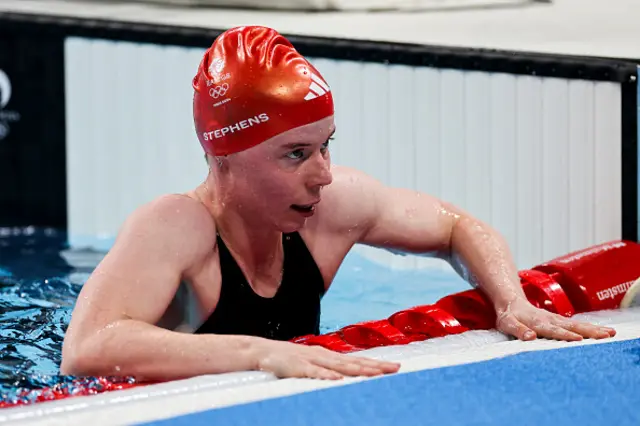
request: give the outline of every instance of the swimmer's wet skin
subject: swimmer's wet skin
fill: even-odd
[[[206,51],[193,79],[193,113],[196,135],[206,155],[209,172],[202,184],[185,194],[168,194],[139,207],[125,222],[114,245],[82,288],[64,341],[62,374],[135,376],[138,380],[170,380],[205,374],[252,370],[268,371],[279,377],[305,377],[335,379],[349,375],[375,375],[397,372],[399,365],[288,342],[298,336],[319,333],[320,303],[346,255],[356,243],[416,253],[438,253],[487,295],[496,311],[498,330],[521,339],[544,337],[566,340],[611,337],[613,329],[580,323],[535,307],[526,299],[507,245],[495,230],[456,207],[428,195],[405,189],[388,187],[360,171],[331,165],[329,143],[335,130],[333,94],[326,80],[282,35],[266,27],[239,27],[223,32]],[[190,303],[178,296],[185,287],[194,300]]]

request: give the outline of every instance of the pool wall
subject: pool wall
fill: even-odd
[[[362,169],[388,184],[415,189],[447,199],[501,230],[512,247],[518,266],[523,268],[596,243],[621,237],[636,239],[638,226],[637,165],[637,69],[632,62],[592,58],[294,36],[290,39],[323,73],[335,94],[337,134],[331,149],[334,162]],[[140,205],[161,194],[188,190],[205,179],[206,167],[193,128],[191,113],[191,80],[203,52],[221,30],[99,20],[0,13],[0,67],[12,87],[10,100],[3,107],[5,131],[0,146],[2,225],[29,223],[67,228],[72,247],[109,248],[124,218]],[[360,246],[357,251],[388,266],[401,268],[430,265],[429,259],[396,255]]]

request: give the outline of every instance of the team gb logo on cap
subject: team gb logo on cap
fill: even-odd
[[[211,62],[209,70],[210,74],[217,74],[221,73],[224,67],[225,63],[224,59],[220,58],[217,58]]]

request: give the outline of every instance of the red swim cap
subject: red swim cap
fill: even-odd
[[[274,30],[266,27],[251,26],[230,29],[218,37],[204,55],[193,81],[194,94],[193,107],[195,128],[201,145],[208,154],[218,156],[234,153],[250,148],[285,131],[320,120],[334,113],[333,98],[328,85],[317,70],[302,56],[295,49],[287,39]]]

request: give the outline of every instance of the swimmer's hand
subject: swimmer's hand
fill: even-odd
[[[501,332],[512,335],[521,340],[533,340],[537,337],[569,341],[578,341],[584,338],[600,339],[612,337],[616,334],[614,329],[576,321],[533,306],[526,298],[517,297],[503,307],[496,308],[497,318],[496,326]]]
[[[400,366],[398,363],[385,362],[371,359],[342,354],[317,346],[306,346],[289,342],[266,340],[261,343],[257,354],[258,370],[270,372],[280,378],[309,378],[333,380],[341,379],[345,376],[375,376],[397,372]]]

